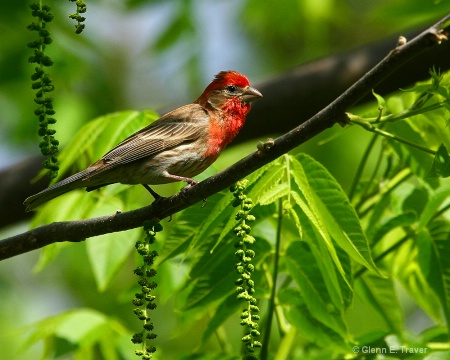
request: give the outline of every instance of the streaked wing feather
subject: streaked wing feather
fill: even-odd
[[[192,141],[192,139],[184,138],[178,138],[171,140],[164,140],[152,139],[145,141],[136,141],[120,147],[117,152],[111,153],[102,158],[106,162],[104,167],[111,167],[112,165],[125,164],[143,158],[154,155],[171,148],[182,143]]]
[[[89,178],[119,165],[126,164],[147,157],[154,155],[183,143],[187,143],[197,140],[205,130],[204,122],[208,120],[203,108],[198,105],[189,105],[191,111],[186,111],[186,106],[175,110],[167,114],[153,123],[127,138],[101,158],[102,164],[92,171],[85,179]]]

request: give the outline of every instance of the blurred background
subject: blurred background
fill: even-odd
[[[45,1],[52,9],[55,17],[50,26],[53,42],[47,49],[55,65],[48,69],[55,85],[54,100],[57,136],[62,149],[82,125],[100,115],[126,109],[152,109],[164,111],[195,100],[216,73],[222,70],[234,69],[247,75],[255,87],[294,69],[298,66],[397,36],[404,32],[417,31],[446,15],[450,9],[448,1],[428,0],[301,0],[270,1],[250,0],[109,1],[87,0],[86,28],[80,36],[75,34],[73,21],[67,16],[75,11],[75,4],[69,1]],[[26,354],[15,353],[23,341],[23,327],[53,314],[76,307],[91,307],[115,314],[125,323],[132,321],[128,301],[108,301],[127,287],[132,261],[127,272],[120,273],[106,292],[99,294],[89,268],[79,264],[87,263],[86,254],[81,244],[70,244],[70,251],[63,251],[57,260],[40,272],[32,272],[38,258],[38,251],[0,262],[0,357],[7,359],[31,358]],[[38,153],[37,120],[33,113],[35,106],[30,81],[34,66],[27,61],[32,51],[25,45],[36,36],[25,28],[32,20],[27,1],[2,1],[0,5],[0,171]],[[300,147],[325,165],[346,189],[364,145],[365,134],[356,129],[335,128]],[[255,146],[256,141],[278,135],[272,128],[265,135],[241,144],[233,159],[225,154],[216,167],[223,167],[248,154]],[[27,229],[29,225],[26,220],[0,229],[1,238]],[[329,153],[340,157],[339,167]],[[420,316],[415,318],[414,326],[420,327]],[[304,104],[294,103],[300,113]],[[256,124],[247,122],[248,129]],[[284,119],[272,119],[280,123]]]

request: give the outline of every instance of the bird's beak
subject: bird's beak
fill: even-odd
[[[245,88],[243,94],[242,92],[241,98],[243,102],[249,103],[263,96],[258,90],[252,87],[249,86]]]

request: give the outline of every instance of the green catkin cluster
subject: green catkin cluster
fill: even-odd
[[[52,117],[55,113],[53,106],[53,99],[47,94],[55,89],[51,79],[44,69],[50,66],[54,63],[44,52],[47,45],[53,42],[47,29],[47,24],[52,21],[53,15],[50,11],[50,7],[39,3],[34,3],[30,5],[33,17],[37,18],[37,22],[33,22],[26,27],[31,31],[36,31],[38,34],[38,39],[28,43],[29,48],[34,49],[33,53],[28,62],[37,64],[35,71],[31,77],[32,83],[32,89],[36,90],[36,95],[34,101],[38,106],[34,112],[39,120],[39,129],[38,133],[42,140],[39,145],[42,154],[48,158],[43,163],[44,168],[48,169],[50,178],[56,178],[59,169],[57,157],[59,143],[54,136],[56,132],[54,129],[50,129],[49,125],[55,124],[57,120]]]
[[[249,182],[246,180],[242,180],[231,187],[230,190],[233,194],[235,198],[233,202],[234,207],[241,206],[236,215],[236,219],[239,224],[234,228],[234,232],[238,239],[235,243],[236,250],[235,254],[238,259],[235,268],[239,276],[236,282],[237,299],[246,303],[246,307],[242,310],[240,324],[246,327],[245,333],[241,340],[244,344],[248,353],[243,359],[256,359],[252,354],[256,348],[260,348],[262,344],[256,340],[260,335],[257,322],[260,318],[256,299],[253,295],[255,291],[255,286],[251,276],[254,270],[254,266],[251,262],[255,256],[255,252],[250,248],[255,242],[255,238],[249,234],[252,228],[247,223],[255,220],[254,215],[248,215],[253,206],[252,200],[246,196],[243,192]]]
[[[76,31],[75,29],[76,34],[80,34],[84,29],[86,25],[82,23],[87,19],[79,14],[81,14],[87,13],[86,12],[87,7],[84,0],[71,0],[69,1],[76,2],[77,9],[76,7],[76,13],[74,14],[70,14],[69,17],[70,18],[77,21],[77,23],[75,26]]]
[[[158,222],[144,222],[144,230],[146,234],[145,241],[136,241],[136,247],[138,254],[143,258],[143,265],[136,268],[134,272],[139,278],[138,283],[141,288],[141,292],[135,294],[133,301],[134,308],[133,312],[143,324],[143,329],[138,333],[134,334],[131,340],[136,344],[142,344],[142,349],[135,351],[136,355],[141,357],[144,360],[148,360],[152,359],[152,354],[156,351],[156,347],[148,345],[148,341],[156,338],[156,334],[153,331],[153,324],[149,315],[149,311],[155,309],[156,305],[154,301],[156,297],[150,293],[157,287],[157,283],[151,280],[156,274],[156,271],[151,267],[154,262],[154,258],[159,255],[156,250],[151,250],[151,245],[156,241],[155,237],[156,233],[162,231],[162,226]]]

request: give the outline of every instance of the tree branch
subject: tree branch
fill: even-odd
[[[255,85],[264,95],[264,101],[255,102],[247,119],[247,123],[230,146],[253,139],[259,139],[284,133],[307,120],[331,102],[379,62],[386,53],[390,51],[397,40],[394,36],[379,42],[367,45],[342,53],[335,54],[303,64]],[[25,160],[8,168],[0,170],[0,228],[4,227],[25,219],[32,214],[25,212],[22,203],[24,199],[46,188],[49,182],[48,177],[42,177],[38,183],[29,184],[41,168],[44,157],[33,156],[33,158]],[[376,92],[382,96],[402,88],[407,88],[416,82],[427,79],[429,75],[429,69],[432,65],[444,72],[450,68],[450,41],[440,46],[436,46],[415,56],[376,87]],[[407,32],[407,38],[414,38],[419,32]],[[361,101],[372,100],[374,96],[367,94]],[[169,112],[172,108],[161,109],[161,113]],[[283,121],[274,121],[274,119],[283,119]],[[251,126],[256,123],[260,126]],[[301,111],[298,110],[301,103]]]
[[[450,28],[450,14],[440,21],[408,42],[400,44],[364,76],[328,106],[299,126],[278,138],[265,149],[256,151],[228,168],[190,188],[175,195],[161,200],[151,205],[133,211],[79,221],[59,222],[37,228],[15,236],[0,241],[0,260],[21,254],[56,242],[67,241],[82,241],[87,238],[113,232],[123,231],[142,226],[144,221],[155,218],[165,218],[190,206],[230,186],[235,182],[298,146],[338,122],[342,124],[346,123],[345,111],[359,101],[379,83],[396,70],[398,67],[423,51],[438,44],[447,39]]]

